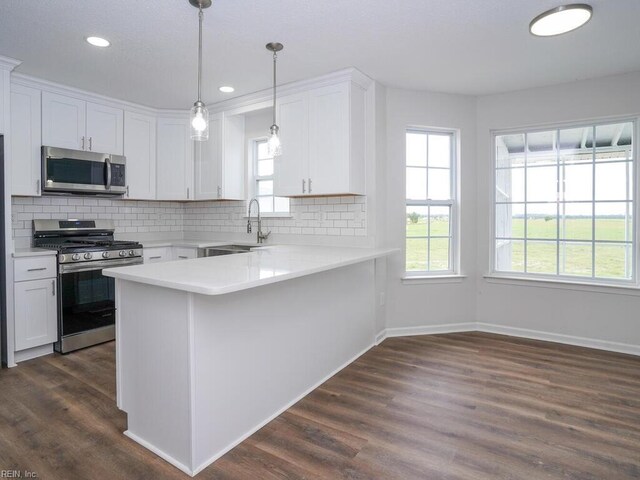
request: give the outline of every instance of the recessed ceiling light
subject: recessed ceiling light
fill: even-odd
[[[111,44],[109,41],[103,38],[95,36],[90,36],[86,38],[86,41],[90,44],[97,47],[105,48],[110,46]]]
[[[538,36],[551,36],[563,34],[576,29],[587,23],[590,19],[592,15],[592,6],[585,4],[571,4],[557,7],[547,11],[536,17],[532,20],[529,27],[532,34]]]
[[[219,86],[219,91],[225,93],[231,93],[235,91],[234,87],[230,86],[221,86],[220,88]]]

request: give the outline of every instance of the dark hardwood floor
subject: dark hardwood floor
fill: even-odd
[[[197,478],[206,479],[601,479],[640,479],[640,357],[481,333],[451,334],[387,339],[201,473]],[[0,371],[0,469],[35,471],[41,479],[181,479],[190,478],[121,434],[126,429],[126,417],[115,406],[114,343],[110,343],[65,356],[52,355],[21,364],[18,368]]]

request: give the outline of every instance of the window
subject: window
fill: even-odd
[[[455,134],[450,131],[426,130],[413,130],[406,131],[406,271],[408,275],[454,273],[454,233],[456,224],[455,205]]]
[[[621,122],[495,135],[494,145],[495,163],[495,237],[494,268],[496,272],[515,272],[519,274],[617,281],[630,281],[635,279],[634,190],[634,162],[633,137],[636,122]]]
[[[261,139],[253,141],[253,162],[252,166],[253,178],[253,184],[251,188],[260,205],[260,210],[261,214],[289,214],[289,198],[275,197],[273,193],[274,185],[274,159],[268,155],[267,140]]]

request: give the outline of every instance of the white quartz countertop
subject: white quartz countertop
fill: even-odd
[[[41,248],[20,248],[16,249],[12,256],[15,258],[28,257],[57,255],[57,251]]]
[[[103,270],[103,274],[115,278],[206,295],[219,295],[243,290],[346,266],[381,257],[394,253],[398,249],[351,248],[308,246],[275,245],[258,248],[250,252],[230,255],[112,268]]]

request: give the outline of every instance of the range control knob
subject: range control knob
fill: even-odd
[[[119,252],[119,256],[121,257],[125,257],[127,254],[127,252],[123,250]]]
[[[76,254],[73,254],[71,258],[72,258],[73,261],[76,261],[80,259],[80,254],[74,253]]]
[[[129,252],[129,256],[134,256],[135,254],[134,250],[130,250]]]
[[[84,256],[84,258],[88,260],[92,258],[92,253],[85,253]]]
[[[102,253],[102,257],[106,259],[107,258],[109,258],[109,253],[110,252],[106,251]]]

